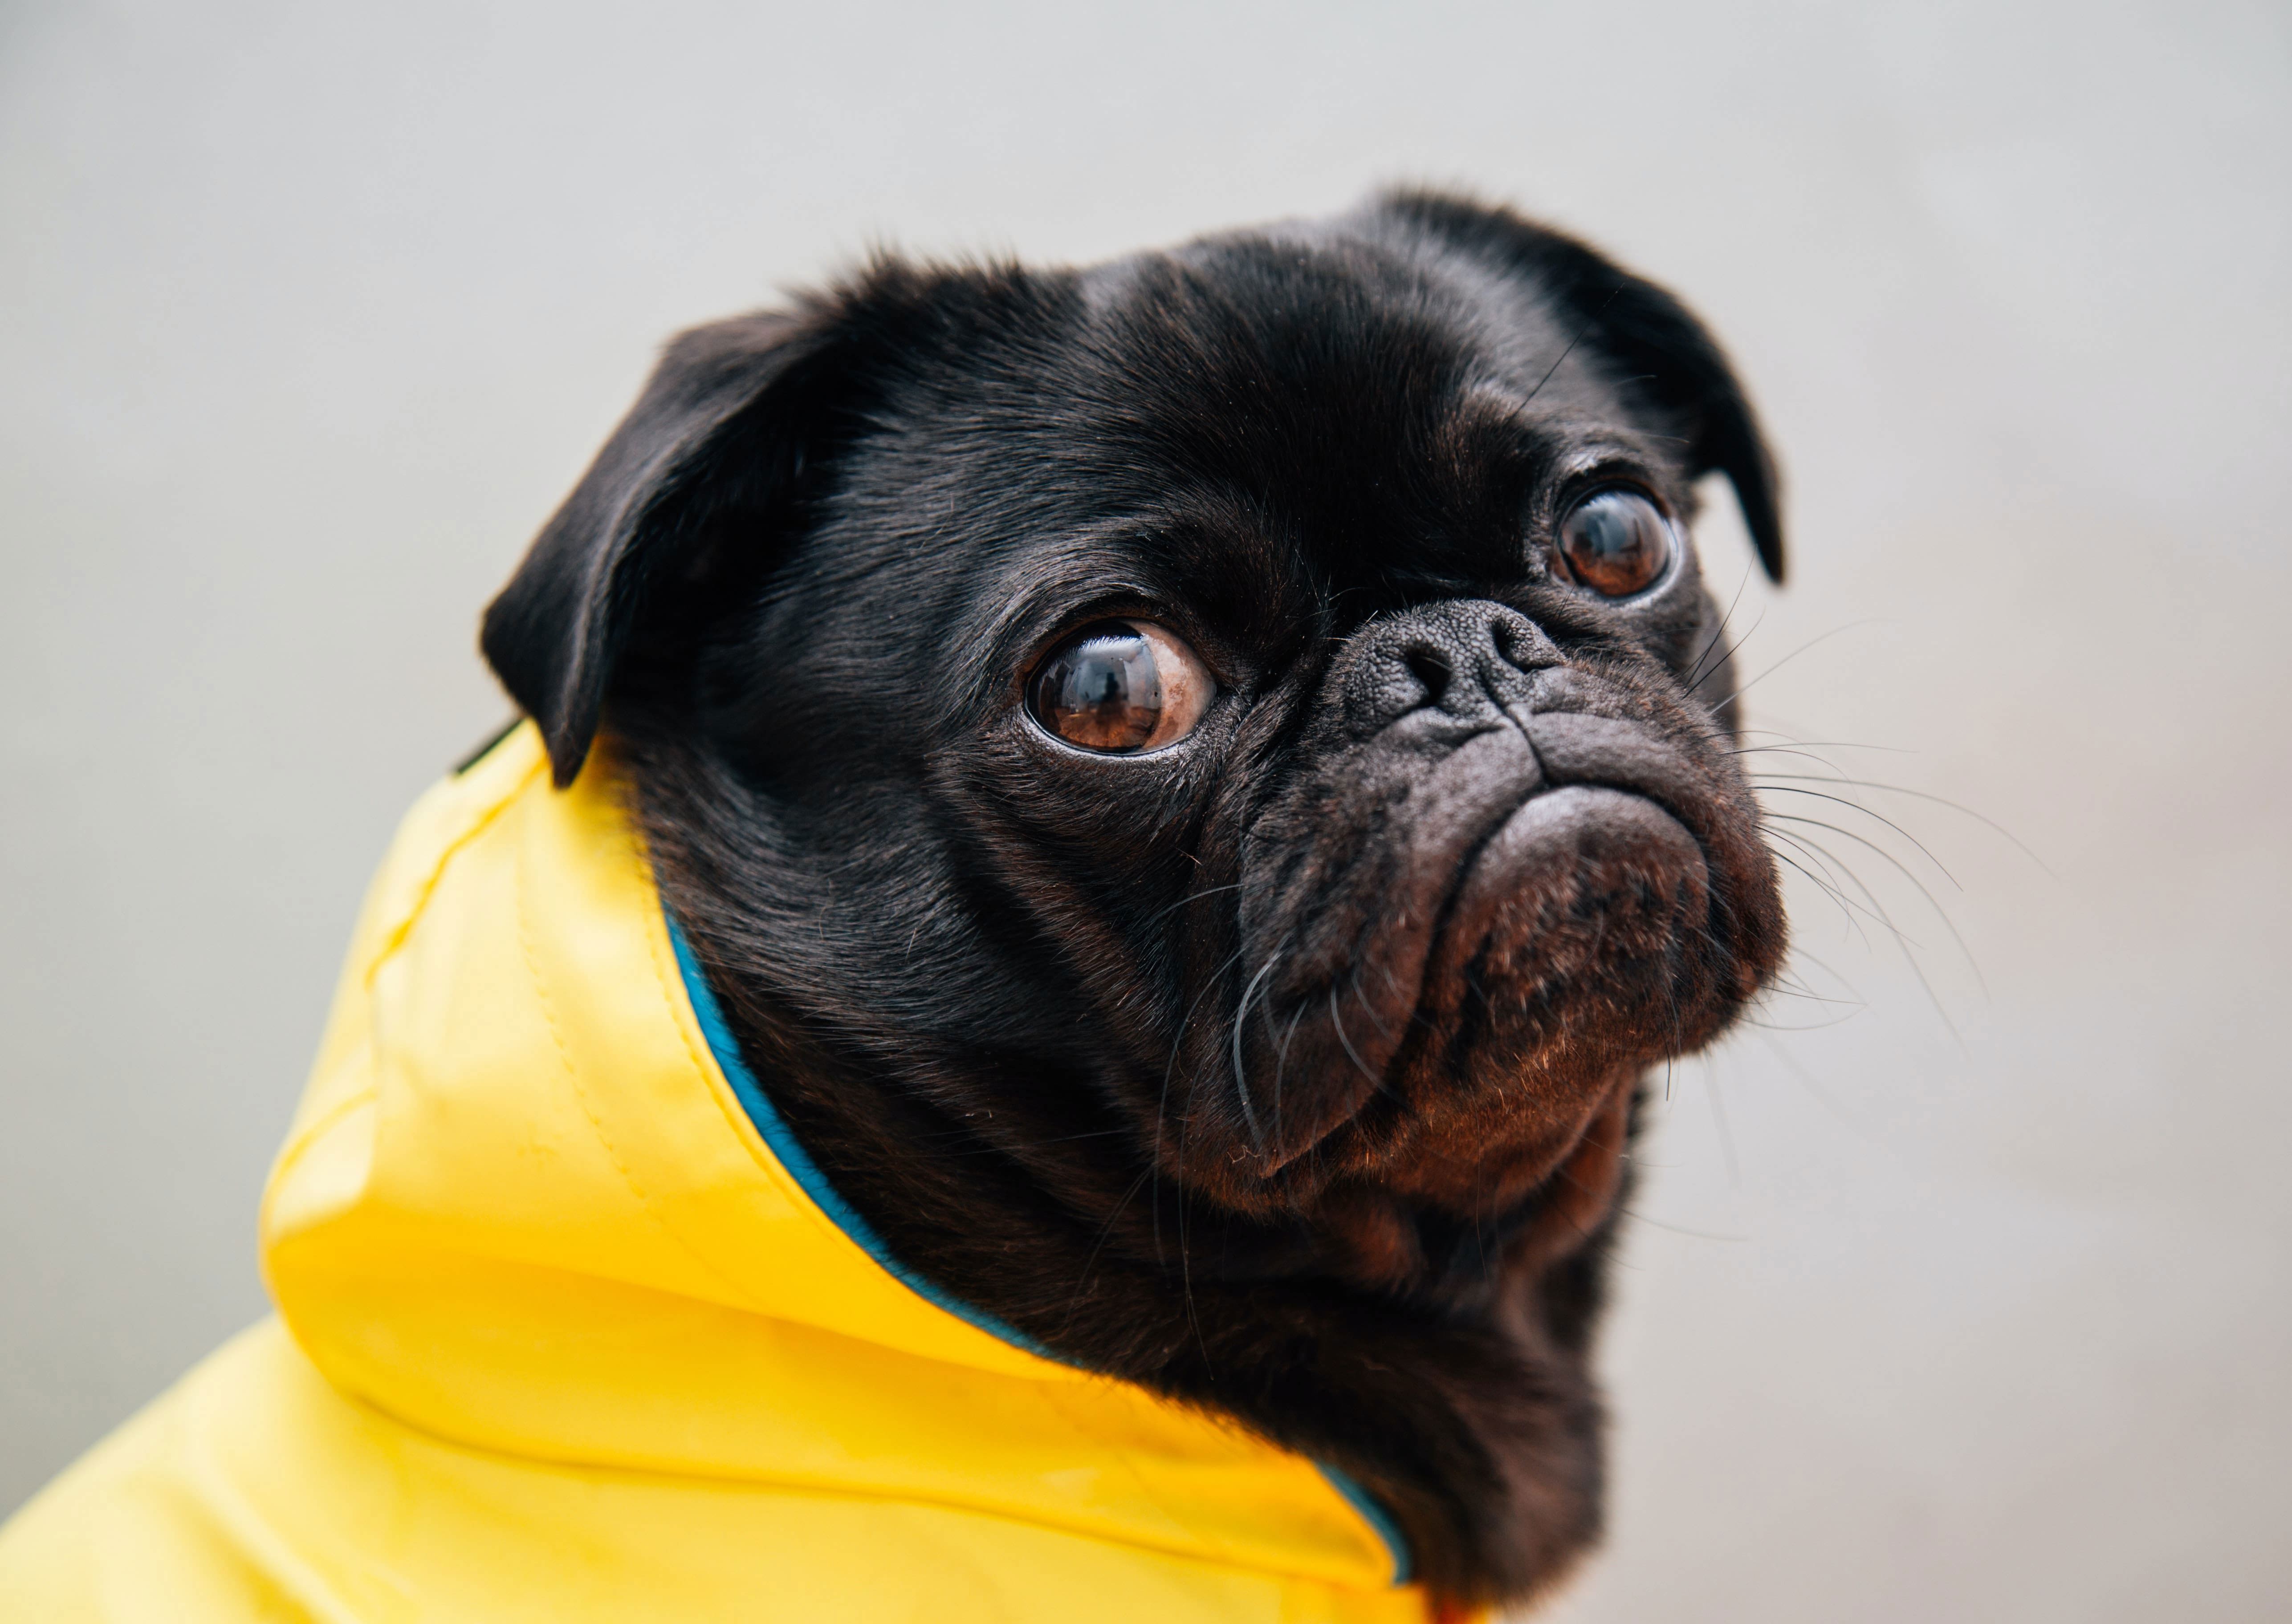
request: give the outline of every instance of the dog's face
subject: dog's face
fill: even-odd
[[[795,317],[730,323],[688,335],[488,623],[488,649],[570,770],[604,700],[617,725],[690,746],[691,848],[738,908],[780,1010],[1024,1163],[1082,1212],[1146,1173],[1238,1216],[1314,1234],[1315,1268],[1402,1291],[1488,1274],[1491,1237],[1529,1252],[1562,1248],[1602,1216],[1636,1076],[1711,1038],[1776,969],[1784,936],[1775,878],[1723,712],[1730,681],[1688,527],[1695,475],[1723,466],[1773,548],[1771,477],[1739,394],[1699,328],[1663,295],[1591,258],[1523,261],[1476,213],[1419,200],[1328,226],[1221,239],[1077,274],[887,269]]]

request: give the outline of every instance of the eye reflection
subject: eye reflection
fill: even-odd
[[[1675,542],[1674,528],[1665,513],[1647,495],[1628,489],[1612,488],[1594,493],[1571,510],[1561,525],[1555,555],[1562,575],[1604,597],[1620,598],[1643,591],[1661,578],[1670,563]]]
[[[1111,754],[1139,753],[1174,743],[1193,730],[1215,691],[1215,680],[1189,647],[1166,629],[1147,622],[1103,622],[1085,628],[1054,648],[1039,664],[1028,684],[1027,706],[1037,721],[1056,737],[1080,749]]]

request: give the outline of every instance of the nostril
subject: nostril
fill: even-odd
[[[1489,623],[1490,644],[1500,661],[1524,673],[1554,664],[1556,653],[1546,636],[1533,623],[1512,615],[1498,615]]]
[[[1436,704],[1441,700],[1452,678],[1452,668],[1447,657],[1437,649],[1419,645],[1408,647],[1401,656],[1404,666],[1425,690],[1425,703]]]
[[[1533,619],[1498,602],[1449,599],[1416,606],[1368,622],[1356,631],[1333,666],[1343,695],[1344,728],[1363,740],[1413,714],[1441,730],[1436,716],[1466,728],[1492,726],[1514,705],[1528,699],[1528,674],[1566,663],[1559,649]]]
[[[1524,636],[1522,627],[1509,618],[1497,618],[1490,626],[1490,634],[1495,651],[1502,661],[1516,669],[1525,670],[1540,662],[1534,659],[1530,650],[1531,644],[1537,640],[1532,635]]]

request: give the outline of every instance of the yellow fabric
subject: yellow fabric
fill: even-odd
[[[831,1619],[840,1620],[1424,1620],[1422,1592],[1395,1588],[1384,1544],[1312,1465],[1223,1422],[1021,1350],[917,1296],[835,1226],[761,1139],[712,1056],[684,988],[646,864],[601,756],[569,792],[555,792],[529,725],[412,809],[368,896],[310,1086],[273,1173],[262,1213],[264,1267],[280,1315],[231,1341],[0,1528],[0,1618],[44,1620]]]

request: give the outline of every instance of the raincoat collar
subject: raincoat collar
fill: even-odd
[[[266,1275],[294,1338],[335,1389],[428,1435],[505,1459],[779,1485],[954,1506],[1182,1556],[1359,1588],[1405,1580],[1407,1558],[1384,1515],[1354,1486],[1231,1425],[1067,1364],[903,1267],[819,1173],[747,1069],[690,954],[665,913],[605,752],[561,793],[529,724],[416,806],[368,897],[313,1080],[272,1175],[262,1221]]]

